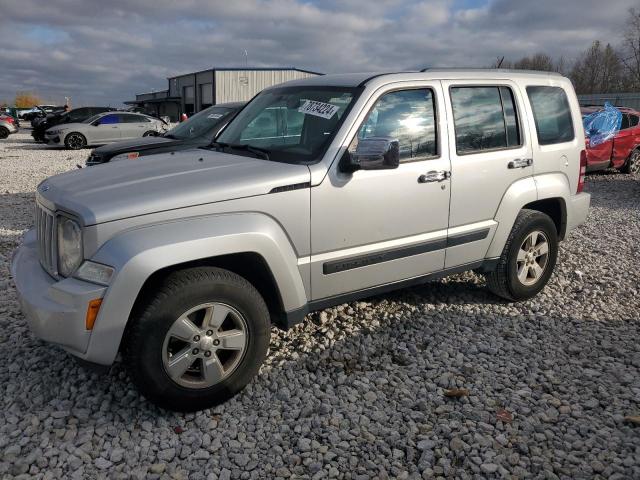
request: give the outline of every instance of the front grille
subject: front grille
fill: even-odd
[[[57,273],[57,258],[56,235],[55,215],[37,203],[36,204],[36,223],[38,247],[39,259],[42,266],[49,274],[55,276]]]

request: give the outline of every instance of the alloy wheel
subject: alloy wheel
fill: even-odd
[[[542,231],[536,230],[527,235],[522,243],[518,252],[516,263],[518,280],[524,285],[529,286],[533,285],[541,279],[546,269],[549,257],[549,242],[546,236]]]
[[[640,172],[640,152],[636,151],[634,151],[629,159],[629,173],[633,175],[638,175]]]
[[[174,382],[184,387],[201,389],[210,387],[219,383],[233,373],[242,360],[248,344],[248,332],[246,319],[235,308],[222,303],[214,302],[199,305],[189,310],[176,319],[169,329],[165,337],[162,353],[163,364],[166,372]]]

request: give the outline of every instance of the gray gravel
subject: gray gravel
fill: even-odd
[[[640,414],[639,284],[640,180],[611,172],[587,178],[594,204],[587,223],[562,244],[560,263],[548,287],[533,302],[505,304],[486,293],[481,278],[469,272],[425,286],[314,313],[289,333],[273,332],[270,355],[258,378],[240,395],[217,409],[186,415],[164,412],[150,405],[133,390],[120,363],[107,376],[86,372],[61,350],[38,342],[27,329],[9,275],[10,255],[31,219],[34,186],[46,176],[75,167],[88,153],[35,148],[22,133],[0,142],[0,386],[0,478],[163,478],[218,479],[290,477],[303,478],[602,478],[621,479],[640,478],[640,428],[624,418]],[[448,399],[443,393],[450,388],[468,389],[468,396]]]

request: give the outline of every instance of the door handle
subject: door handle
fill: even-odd
[[[524,158],[522,159],[513,159],[515,160],[509,162],[508,164],[508,168],[510,169],[521,168],[525,168],[532,165],[533,163],[533,159],[531,158]]]
[[[418,179],[418,183],[424,183],[439,182],[450,178],[452,172],[446,171],[437,171],[433,170],[435,171],[430,171],[425,174],[420,175]]]

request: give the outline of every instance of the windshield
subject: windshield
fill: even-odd
[[[234,109],[218,106],[212,106],[198,113],[169,131],[164,136],[183,140],[209,136],[212,140],[216,129],[234,112]]]
[[[220,144],[227,144],[232,148],[239,145],[252,147],[266,151],[270,160],[292,163],[311,163],[320,159],[329,145],[361,91],[357,88],[308,86],[310,87],[285,87],[267,90],[255,97],[229,124],[215,140]]]

